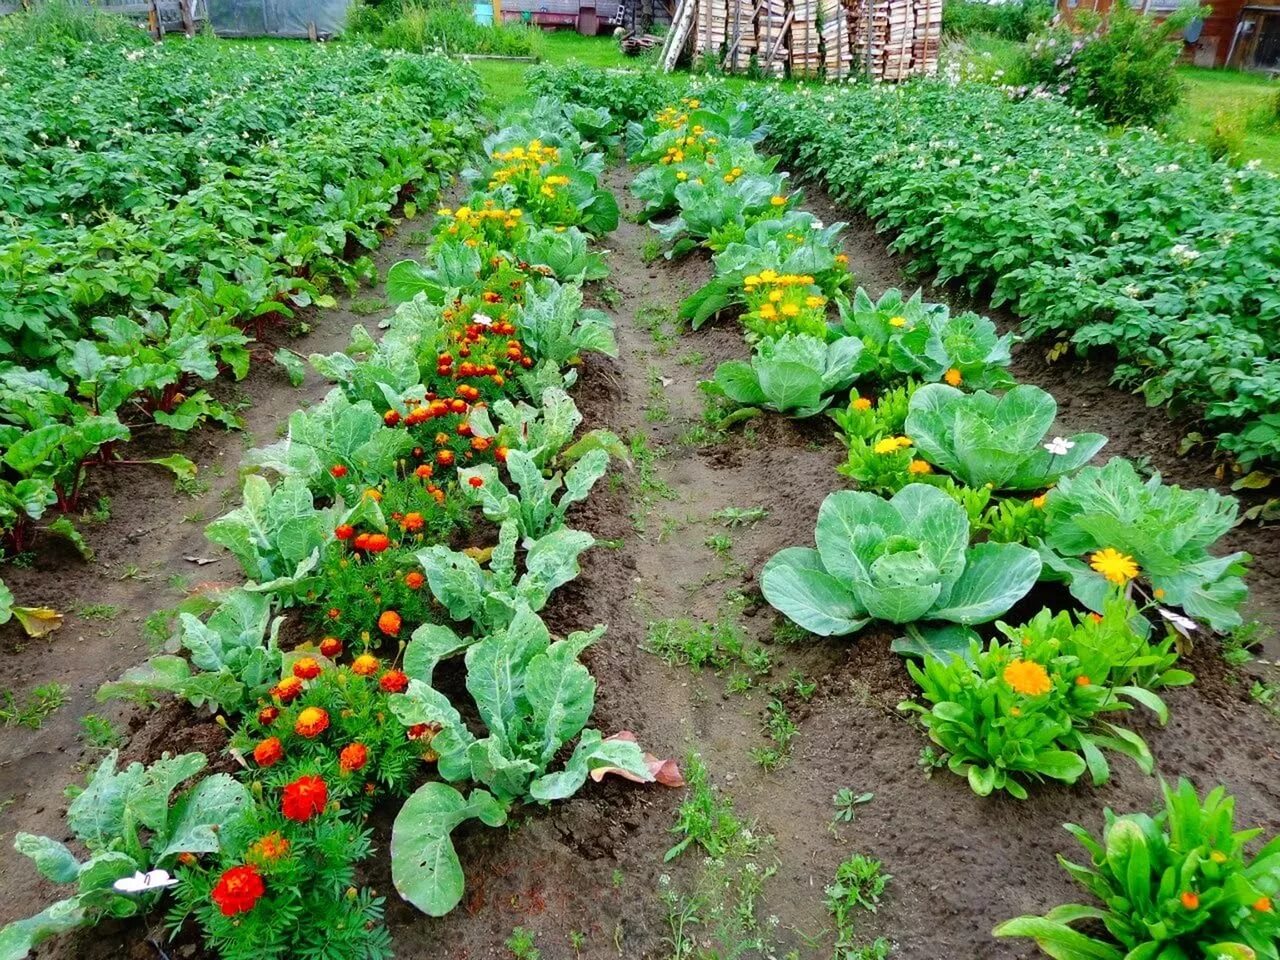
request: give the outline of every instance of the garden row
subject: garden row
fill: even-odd
[[[628,157],[642,167],[631,188],[672,256],[700,247],[711,252],[716,276],[680,308],[694,328],[716,313],[736,314],[753,349],[751,360],[723,362],[703,387],[722,408],[722,426],[754,409],[805,418],[823,411],[854,384],[847,407],[831,412],[849,453],[841,470],[859,489],[829,494],[818,514],[814,548],[785,548],[766,563],[758,578],[765,600],[805,630],[823,636],[856,634],[874,620],[904,631],[892,648],[905,656],[922,694],[900,706],[918,719],[979,796],[1002,790],[1020,799],[1040,780],[1104,782],[1110,773],[1104,751],[1128,755],[1148,774],[1155,761],[1141,737],[1117,719],[1137,705],[1166,720],[1160,689],[1193,682],[1177,665],[1176,637],[1228,630],[1239,624],[1247,555],[1215,556],[1209,549],[1235,523],[1237,506],[1230,498],[1142,478],[1128,459],[1087,466],[1107,441],[1102,435],[1053,436],[1057,403],[1038,387],[1016,384],[1008,371],[1011,336],[999,337],[990,320],[889,292],[876,303],[853,283],[835,241],[842,224],[824,225],[802,210],[774,156],[760,156],[751,114],[708,88],[715,110],[689,96],[628,127]],[[1154,819],[1142,814],[1108,818],[1102,842],[1073,827],[1090,856],[1089,866],[1067,866],[1104,906],[1070,906],[1003,924],[998,935],[1034,937],[1051,956],[1120,959],[1126,956],[1275,957],[1280,923],[1272,901],[1280,892],[1280,837],[1256,852],[1245,849],[1254,832],[1232,833],[1232,801],[1220,786],[1201,799],[1191,783],[1165,787],[1166,809]],[[1044,609],[1024,622],[1000,623],[990,640],[977,633],[1030,594],[1040,580],[1064,584],[1081,612]],[[1070,925],[1085,918],[1103,920],[1107,936],[1080,933]],[[1067,594],[1048,587],[1041,594],[1061,602]]]
[[[84,862],[57,840],[20,833],[15,844],[49,880],[72,887],[67,899],[0,932],[0,960],[18,960],[45,937],[99,920],[147,913],[171,886],[170,929],[195,921],[206,944],[225,960],[314,956],[334,960],[374,960],[392,955],[380,897],[356,884],[356,864],[373,853],[365,815],[385,797],[402,803],[391,836],[392,876],[399,894],[429,915],[444,915],[461,900],[465,879],[450,833],[468,819],[499,827],[517,805],[562,799],[610,772],[651,783],[659,767],[628,736],[608,737],[589,727],[596,683],[579,658],[604,626],[554,639],[538,614],[555,590],[575,577],[592,535],[565,526],[566,509],[586,497],[622,444],[606,431],[579,432],[582,418],[568,392],[587,351],[616,352],[609,319],[582,306],[582,283],[608,273],[588,239],[617,226],[617,202],[596,184],[610,139],[608,114],[545,102],[490,137],[463,206],[440,210],[427,260],[395,265],[388,286],[402,302],[378,343],[357,326],[347,351],[310,360],[335,386],[323,402],[290,418],[286,437],[247,456],[243,505],[208,525],[207,537],[237,557],[249,583],[186,603],[176,622],[175,647],[103,688],[100,698],[177,696],[224,719],[239,772],[201,777],[208,759],[197,752],[118,769],[113,751],[70,804],[67,826],[90,855]],[[426,762],[435,774],[419,788]]]
[[[208,420],[235,426],[238,417],[205,387],[222,373],[243,379],[252,359],[271,357],[270,334],[283,335],[302,307],[333,305],[332,292],[373,277],[372,250],[399,203],[412,214],[415,197],[433,203],[443,178],[474,144],[475,130],[465,119],[481,96],[476,75],[441,58],[381,53],[365,46],[230,45],[208,40],[156,45],[120,20],[120,34],[81,42],[57,34],[32,40],[38,22],[0,38],[0,364],[0,555],[30,550],[39,520],[56,510],[55,530],[75,537],[68,514],[77,511],[86,465],[121,462],[120,446],[138,429],[156,424],[184,432]],[[181,455],[150,461],[188,478],[195,467]],[[274,356],[296,381],[304,364],[283,347]]]
[[[995,303],[1008,302],[1025,320],[1025,332],[1070,340],[1080,352],[1113,350],[1117,383],[1140,389],[1149,403],[1203,416],[1220,448],[1234,456],[1244,470],[1272,468],[1280,457],[1280,343],[1275,332],[1280,315],[1280,201],[1274,174],[1212,162],[1201,147],[1171,143],[1144,129],[1114,135],[1094,120],[1048,96],[1018,100],[990,86],[929,81],[900,86],[793,89],[754,85],[741,93],[787,163],[823,180],[836,199],[866,213],[896,235],[890,249],[913,254],[913,266],[975,289],[991,286]],[[674,95],[652,77],[576,69],[559,73],[556,81],[587,103],[615,106],[634,121]]]

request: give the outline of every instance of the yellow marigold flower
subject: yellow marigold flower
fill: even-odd
[[[862,411],[869,410],[872,406],[872,402],[869,398],[859,397],[852,402],[852,406],[855,410]]]
[[[895,437],[880,439],[873,447],[873,452],[880,455],[887,455],[897,452],[900,448]]]
[[[913,459],[908,467],[908,473],[922,475],[932,473],[932,466],[926,461],[919,459]]]
[[[1042,665],[1033,661],[1015,659],[1004,669],[1002,677],[1016,692],[1028,696],[1038,696],[1049,692],[1052,688],[1050,677]]]
[[[1110,582],[1117,585],[1124,585],[1137,576],[1139,572],[1139,568],[1132,557],[1121,553],[1112,548],[1108,547],[1091,554],[1090,565],[1093,570],[1101,574]]]
[[[889,325],[898,328],[905,326],[907,321],[904,317],[898,316],[894,316],[889,319]]]
[[[946,383],[954,387],[959,387],[962,381],[962,374],[957,368],[953,367],[946,371],[944,375],[944,379]]]
[[[787,197],[776,195],[770,198],[770,202],[772,206],[784,206],[787,202]]]

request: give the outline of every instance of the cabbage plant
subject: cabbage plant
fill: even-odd
[[[786,547],[769,560],[761,573],[761,588],[768,602],[803,628],[820,636],[853,634],[873,618],[906,625],[921,620],[949,621],[961,625],[980,624],[1001,615],[1028,592],[1039,576],[1042,562],[1034,551],[1019,544],[985,543],[969,546],[969,520],[963,507],[941,490],[926,484],[909,484],[888,500],[868,492],[840,491],[829,495],[820,507],[815,534],[816,548]]]
[[[1251,556],[1241,551],[1217,557],[1208,549],[1236,524],[1238,511],[1236,499],[1208,489],[1187,489],[1163,483],[1158,473],[1144,480],[1128,459],[1114,458],[1102,467],[1086,467],[1073,477],[1064,477],[1045,502],[1046,534],[1039,547],[1049,578],[1066,581],[1073,596],[1091,610],[1101,612],[1112,584],[1089,564],[1093,553],[1109,548],[1131,559],[1156,598],[1223,633],[1242,623],[1240,608],[1248,592],[1242,577]]]
[[[984,391],[967,394],[949,385],[934,383],[922,387],[913,394],[904,428],[921,457],[972,487],[990,486],[995,489],[1030,490],[1049,486],[1064,474],[1072,473],[1088,462],[1107,441],[1101,434],[1087,433],[1043,442],[1057,415],[1057,404],[1050,394],[1034,385],[1017,385],[1000,397]]]
[[[852,337],[842,337],[829,344],[808,335],[786,335],[776,340],[762,340],[750,362],[728,361],[718,366],[711,384],[731,400],[742,405],[763,407],[776,412],[802,417],[812,416],[828,407],[834,393],[847,387],[874,362],[874,358],[864,353],[862,341]]]

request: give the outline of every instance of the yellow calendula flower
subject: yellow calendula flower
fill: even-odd
[[[1043,509],[1047,500],[1047,492],[1036,497],[1031,500],[1032,505],[1038,509]]]
[[[864,411],[869,410],[872,406],[872,402],[869,398],[859,397],[853,400],[852,405],[853,409],[860,411]]]
[[[873,452],[879,455],[887,455],[897,452],[900,448],[896,438],[883,438],[876,442],[873,448]]]
[[[453,217],[453,211],[449,208],[442,208],[437,211],[437,215],[443,217]]]
[[[1107,547],[1092,554],[1090,558],[1090,567],[1102,575],[1111,583],[1122,586],[1139,575],[1139,567],[1131,556],[1121,553],[1113,548]]]
[[[946,371],[944,378],[945,382],[953,387],[959,387],[962,381],[962,374],[957,368],[953,367]]]
[[[815,309],[822,307],[826,301],[822,296],[810,295],[805,299],[806,306]]]
[[[687,173],[683,171],[678,171],[676,174],[676,179],[681,182],[686,181],[688,177]]]
[[[743,283],[745,288],[750,289],[759,285],[761,281],[761,277],[757,275],[750,275],[745,277]]]
[[[1052,683],[1046,670],[1041,664],[1016,658],[1005,667],[1001,677],[1017,692],[1027,696],[1038,696],[1049,692],[1052,688]]]
[[[781,305],[780,310],[783,316],[790,317],[795,317],[799,315],[800,311],[800,307],[793,303],[785,303]]]
[[[770,302],[776,303],[782,300],[784,294],[781,289],[774,289],[769,293],[768,298]]]
[[[758,310],[760,317],[771,320],[777,318],[777,312],[772,303],[765,303]]]
[[[909,437],[903,436],[900,436],[894,439],[894,441],[900,450],[912,445],[913,441]]]
[[[919,475],[928,474],[932,472],[932,466],[926,461],[919,459],[913,459],[908,467],[908,472],[912,474]]]
[[[772,206],[784,206],[787,202],[787,197],[776,195],[770,198],[770,202]]]
[[[898,316],[894,316],[889,319],[889,325],[898,328],[905,326],[907,321],[904,317]]]

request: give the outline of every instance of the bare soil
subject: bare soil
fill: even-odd
[[[818,504],[844,481],[833,469],[843,459],[827,422],[763,418],[714,447],[687,442],[703,411],[697,384],[723,360],[748,355],[736,325],[714,322],[695,334],[651,333],[650,324],[711,276],[706,258],[645,264],[641,252],[652,231],[627,221],[608,239],[620,357],[588,361],[575,394],[589,424],[644,437],[661,455],[646,486],[639,466],[597,489],[571,520],[607,542],[587,555],[580,578],[557,593],[545,616],[558,632],[608,623],[610,632],[584,656],[599,684],[594,724],[607,733],[629,728],[655,754],[680,757],[695,750],[741,813],[774,837],[779,872],[767,883],[761,914],[777,916],[777,955],[794,948],[805,959],[831,956],[831,938],[821,892],[840,862],[855,851],[879,858],[893,881],[879,912],[861,921],[860,937],[887,936],[905,960],[1001,960],[1036,956],[1027,943],[992,940],[989,930],[1003,919],[1081,898],[1054,860],[1055,853],[1075,854],[1063,822],[1099,828],[1103,809],[1150,809],[1159,784],[1120,758],[1104,788],[1042,786],[1026,801],[975,797],[963,781],[941,770],[928,778],[917,762],[927,738],[894,709],[914,688],[885,632],[785,646],[773,640],[778,617],[759,597],[754,574],[778,548],[810,542]],[[370,860],[368,881],[388,895],[388,921],[400,958],[458,960],[511,956],[502,944],[517,924],[534,933],[546,960],[669,957],[667,920],[656,890],[665,872],[677,888],[692,881],[701,863],[695,851],[663,865],[681,792],[610,780],[546,811],[529,811],[508,831],[465,826],[456,835],[469,886],[462,906],[443,920],[426,919],[394,896],[384,855]],[[0,795],[14,797],[0,822],[7,840],[17,828],[63,836],[61,786],[77,776],[76,716],[90,708],[93,689],[148,652],[133,630],[149,610],[178,598],[163,585],[185,555],[211,555],[165,483],[157,480],[142,498],[119,493],[117,514],[99,539],[101,578],[90,579],[78,562],[13,584],[28,595],[39,586],[66,607],[75,602],[118,602],[126,612],[108,624],[71,621],[38,657],[20,655],[14,635],[6,632],[0,683],[23,688],[57,678],[73,686],[75,700],[38,733],[6,730],[0,762]],[[1240,821],[1280,831],[1280,760],[1273,719],[1248,699],[1246,687],[1225,669],[1213,643],[1201,643],[1188,659],[1198,684],[1168,693],[1170,727],[1139,724],[1165,777],[1189,776],[1202,788],[1223,781],[1237,794]],[[749,753],[764,744],[766,693],[728,694],[724,677],[669,666],[642,648],[651,621],[674,617],[734,619],[773,655],[772,681],[798,671],[818,684],[813,700],[786,699],[799,731],[786,764],[766,774]],[[1096,428],[1113,438],[1107,453],[1147,457],[1172,480],[1212,484],[1212,467],[1176,458],[1177,426],[1106,384],[1105,365],[1045,365],[1042,346],[1021,347],[1016,374],[1056,393],[1067,430]],[[905,282],[900,265],[869,226],[853,224],[844,243],[859,281],[874,294]],[[107,927],[41,951],[40,957],[157,957],[137,926]],[[216,746],[218,729],[172,707],[144,721],[144,752],[183,745]],[[1270,530],[1238,530],[1232,544],[1262,556],[1251,582],[1258,616],[1276,624],[1277,544]],[[0,891],[0,921],[35,911],[52,893],[13,852],[0,849],[3,875],[25,880]],[[318,395],[251,380],[246,389],[263,391],[249,414],[261,442],[300,400]],[[851,823],[831,830],[832,795],[842,786],[875,794]],[[767,518],[728,531],[710,516],[730,507],[766,507]],[[201,437],[227,465],[225,487],[233,487],[236,439]],[[345,341],[342,319],[325,320],[325,331],[326,350]],[[126,562],[154,575],[151,581],[115,580]],[[609,184],[623,201],[631,171],[610,172]],[[717,533],[733,538],[727,559],[705,545]],[[393,810],[374,822],[384,851]],[[823,197],[809,206],[826,220],[838,218]],[[178,944],[177,956],[200,956],[193,944]],[[579,951],[569,944],[574,931],[586,937]],[[216,577],[234,575],[224,558]],[[205,509],[216,515],[217,489]]]

